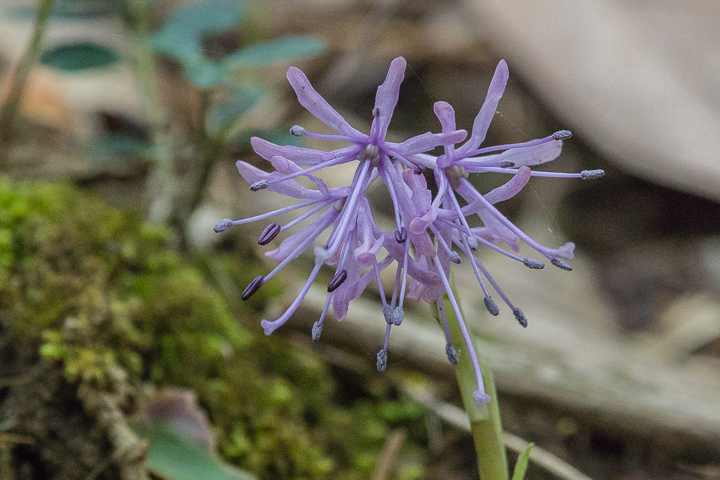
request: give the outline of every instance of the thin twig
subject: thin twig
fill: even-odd
[[[16,68],[12,81],[8,97],[0,113],[0,169],[6,169],[9,164],[9,152],[8,145],[12,132],[12,127],[17,114],[28,77],[40,54],[40,49],[45,30],[47,20],[50,14],[54,0],[40,0],[36,17],[35,26],[31,40],[24,52]]]
[[[407,436],[407,431],[400,429],[395,429],[387,439],[380,456],[377,468],[372,476],[372,480],[389,480],[392,476],[393,470],[395,469],[400,450],[405,441]]]

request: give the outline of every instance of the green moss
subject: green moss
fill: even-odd
[[[255,313],[278,291],[264,288],[242,307],[233,300],[231,285],[243,285],[261,271],[252,255],[225,254],[202,259],[200,270],[170,248],[174,239],[166,228],[141,222],[133,215],[113,209],[69,186],[54,184],[16,184],[0,177],[0,378],[41,365],[61,369],[66,394],[82,384],[101,391],[117,389],[117,366],[125,373],[126,414],[133,415],[146,385],[183,387],[195,390],[216,434],[221,455],[262,478],[291,479],[370,478],[389,432],[400,427],[409,433],[397,479],[417,478],[422,469],[422,454],[418,443],[425,436],[422,410],[407,400],[384,400],[388,387],[367,389],[364,400],[346,399],[343,406],[333,404],[337,386],[327,365],[313,351],[278,338],[262,336]],[[0,415],[11,415],[2,405],[22,405],[23,389],[0,388]],[[13,426],[15,433],[38,436],[42,430],[22,430],[36,412],[29,411]],[[233,308],[204,277],[209,272],[226,280],[224,291]],[[57,401],[59,417],[77,415],[77,403]],[[67,458],[66,445],[62,454],[42,458]],[[241,325],[254,325],[254,334]],[[100,450],[95,453],[100,459],[108,453]],[[41,441],[42,449],[54,448]]]

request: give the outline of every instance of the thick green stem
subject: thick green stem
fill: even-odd
[[[477,388],[475,373],[466,348],[459,325],[448,300],[444,304],[453,346],[458,350],[458,362],[455,369],[456,377],[460,388],[464,406],[469,417],[477,455],[480,480],[505,480],[509,478],[507,462],[502,436],[502,431],[497,394],[491,370],[476,348],[476,354],[480,364],[486,393],[490,395],[491,399],[489,403],[477,406],[472,395]],[[442,327],[442,322],[439,309],[436,305],[436,317]]]
[[[48,17],[49,17],[54,0],[40,0],[38,7],[33,35],[16,68],[8,96],[0,112],[0,169],[6,169],[9,163],[9,156],[8,144],[10,139],[15,118],[19,109],[20,103],[27,80],[33,66],[38,59]]]

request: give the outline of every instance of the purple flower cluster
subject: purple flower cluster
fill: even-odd
[[[530,167],[554,160],[560,153],[563,139],[571,137],[570,131],[560,131],[548,137],[523,143],[480,148],[508,80],[507,64],[499,62],[483,105],[474,122],[469,139],[466,131],[456,128],[454,111],[447,102],[437,102],[433,109],[441,125],[441,133],[424,133],[397,144],[386,140],[387,131],[398,97],[407,64],[401,56],[392,61],[385,81],[378,87],[369,136],[355,129],[317,93],[301,70],[291,66],[286,75],[300,102],[310,113],[337,132],[331,135],[312,133],[297,125],[290,130],[293,135],[336,140],[351,144],[329,152],[293,146],[280,146],[258,138],[251,139],[255,152],[271,163],[275,170],[268,173],[240,160],[236,165],[252,191],[267,190],[298,199],[294,205],[242,220],[221,219],[214,231],[221,232],[233,225],[268,219],[297,209],[304,212],[286,224],[269,223],[258,240],[261,245],[269,244],[283,231],[314,217],[305,227],[292,234],[266,255],[279,263],[269,274],[255,278],[242,293],[242,299],[247,299],[296,257],[314,245],[315,265],[295,300],[278,319],[261,323],[267,335],[285,323],[296,310],[324,264],[335,268],[335,274],[327,286],[327,298],[319,320],[313,325],[312,338],[318,341],[330,304],[337,321],[345,319],[350,301],[360,296],[371,282],[377,282],[387,325],[384,344],[377,356],[377,370],[385,370],[390,329],[402,323],[405,297],[439,303],[447,339],[446,352],[451,363],[457,363],[457,352],[451,341],[442,299],[446,293],[458,321],[477,379],[477,390],[473,395],[478,404],[489,401],[470,336],[449,281],[451,263],[461,264],[461,252],[467,258],[483,292],[486,309],[494,316],[500,312],[485,283],[489,283],[524,328],[528,323],[522,311],[515,307],[474,253],[481,243],[533,269],[544,268],[544,262],[516,255],[521,240],[564,271],[572,268],[563,259],[573,258],[573,242],[554,249],[537,243],[498,211],[494,204],[515,196],[533,176],[592,179],[603,175],[601,169],[572,174],[531,171]],[[395,231],[382,231],[376,223],[365,192],[374,181],[385,184],[394,208]],[[330,188],[313,172],[353,161],[357,167],[350,186]],[[513,175],[507,183],[485,194],[480,194],[467,179],[470,173],[497,172]],[[380,272],[392,266],[396,271],[391,295],[387,296]],[[428,186],[423,171],[432,171],[438,190],[434,196]],[[306,177],[316,188],[305,188],[296,179]],[[468,218],[477,215],[483,226],[471,227]],[[426,154],[441,145],[445,152],[438,157]],[[329,229],[327,241],[315,245],[319,236]],[[509,249],[498,246],[502,241]]]

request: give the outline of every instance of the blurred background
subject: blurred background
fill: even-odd
[[[286,132],[294,123],[316,132],[325,128],[299,106],[284,76],[289,64],[302,68],[318,91],[358,129],[368,130],[376,90],[394,57],[403,55],[409,64],[390,131],[395,140],[439,128],[431,106],[442,99],[456,109],[459,128],[470,129],[500,58],[508,62],[511,77],[486,140],[487,145],[522,142],[566,128],[574,132],[558,159],[540,169],[567,172],[603,168],[606,177],[591,182],[537,178],[500,209],[535,239],[552,247],[575,241],[574,271],[525,269],[492,252],[482,253],[484,263],[530,320],[523,330],[506,311],[493,318],[484,310],[471,270],[455,269],[459,295],[483,353],[495,372],[505,430],[555,455],[593,479],[720,479],[720,28],[720,7],[714,2],[463,0],[208,0],[200,2],[173,0],[2,0],[0,10],[0,472],[7,478],[147,478],[144,460],[155,478],[398,478],[478,478],[471,437],[455,420],[460,397],[444,352],[444,338],[427,305],[408,304],[405,326],[394,330],[386,373],[375,371],[375,355],[384,340],[378,292],[369,288],[341,323],[327,322],[321,342],[312,343],[309,332],[324,305],[324,282],[312,288],[299,313],[271,337],[264,337],[259,321],[282,313],[297,293],[313,260],[303,257],[244,304],[238,298],[250,279],[273,268],[255,241],[264,225],[249,224],[218,235],[212,228],[221,217],[246,218],[286,204],[269,192],[251,193],[233,165],[239,158],[270,169],[248,146],[253,134],[283,144],[299,141]],[[527,478],[578,478],[550,461],[550,467],[531,462]],[[353,172],[350,164],[323,177],[329,185],[347,184]],[[503,180],[490,175],[472,180],[485,193]],[[305,146],[336,148],[330,143],[309,139]]]

